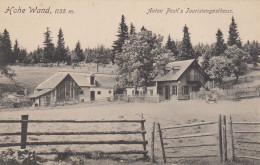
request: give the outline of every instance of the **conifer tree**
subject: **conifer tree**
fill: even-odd
[[[186,60],[194,58],[194,50],[191,43],[190,38],[189,34],[190,36],[190,34],[188,30],[188,27],[186,25],[186,23],[183,29],[184,34],[183,38],[182,43],[181,53],[179,57],[179,60]]]
[[[55,52],[55,61],[58,62],[58,66],[60,62],[66,61],[67,51],[65,48],[65,45],[63,32],[61,28],[59,30],[58,37],[57,46]]]
[[[226,44],[224,43],[223,34],[219,28],[216,34],[216,39],[217,39],[216,43],[214,56],[219,56],[224,53],[224,52],[227,48]]]
[[[118,39],[115,41],[114,42],[112,48],[113,46],[113,56],[111,58],[113,65],[114,63],[114,62],[116,54],[121,53],[122,51],[122,47],[126,39],[127,41],[128,37],[128,28],[125,22],[125,17],[123,14],[121,18],[121,23],[119,24],[118,35],[117,34]]]
[[[147,31],[147,29],[143,26],[142,25],[141,31]]]
[[[240,49],[242,46],[242,44],[240,39],[238,30],[237,29],[237,23],[236,25],[233,15],[232,17],[232,21],[229,27],[229,35],[228,40],[227,42],[229,46],[237,45]]]
[[[13,54],[12,63],[14,63],[18,58],[18,57],[20,50],[19,45],[17,40],[15,40],[15,42],[13,50]]]
[[[135,28],[135,27],[132,22],[130,25],[130,33],[131,35],[136,33]]]
[[[44,34],[45,39],[43,43],[44,44],[44,48],[43,61],[45,63],[53,62],[54,61],[53,58],[55,51],[54,44],[52,42],[51,36],[51,32],[47,26],[47,30]]]
[[[74,50],[74,51],[76,55],[76,59],[74,59],[74,61],[79,62],[85,61],[84,60],[84,56],[82,48],[81,50],[81,45],[79,41],[78,41]]]
[[[9,33],[5,28],[3,34],[2,39],[3,49],[2,49],[4,56],[5,62],[8,64],[12,62],[12,47]]]
[[[11,79],[12,81],[12,79],[15,75],[14,71],[9,67],[8,66],[8,57],[6,53],[5,54],[6,48],[6,47],[3,42],[3,37],[1,33],[0,34],[0,73],[5,76]]]
[[[166,43],[165,48],[171,51],[174,55],[176,58],[178,56],[178,52],[177,47],[175,43],[171,38],[169,34],[168,39]]]

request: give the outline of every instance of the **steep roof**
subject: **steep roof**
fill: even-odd
[[[157,76],[153,81],[177,81],[187,69],[195,60],[196,59],[193,59],[189,60],[181,61],[171,62],[166,65],[166,68],[170,68],[171,70],[166,74],[161,76],[162,75]],[[173,68],[176,67],[179,69],[176,73],[173,73],[173,69],[171,68]]]
[[[79,86],[92,86],[90,83],[90,76],[94,75],[93,74],[79,73],[69,73],[71,76]]]
[[[38,97],[43,95],[47,93],[52,91],[54,89],[42,89],[42,90],[33,94],[28,97],[31,98],[38,98]]]
[[[112,74],[95,74],[96,86],[97,87],[110,88],[114,88],[114,87],[116,83],[116,75]]]
[[[65,72],[57,72],[57,73],[53,75],[44,81],[35,88],[37,89],[52,89],[56,87],[69,73]]]

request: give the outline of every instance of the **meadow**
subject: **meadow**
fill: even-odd
[[[107,103],[99,103],[71,105],[70,106],[30,108],[14,109],[1,110],[0,114],[0,119],[20,119],[22,115],[28,114],[30,119],[53,119],[57,120],[61,119],[82,120],[95,120],[118,119],[140,119],[142,115],[146,119],[145,126],[147,133],[146,138],[148,141],[148,146],[147,148],[150,154],[150,145],[152,125],[153,122],[160,123],[162,127],[175,125],[217,121],[219,114],[232,116],[234,122],[244,121],[259,122],[260,114],[260,98],[255,98],[236,102],[232,101],[220,101],[217,103],[210,103],[208,104],[204,101],[175,101],[155,103],[121,103],[117,102]],[[132,125],[125,124],[121,125],[99,124],[87,126],[83,124],[54,124],[30,124],[28,129],[31,131],[45,131],[50,132],[55,131],[68,131],[72,130],[76,131],[89,130],[111,130],[132,129]],[[96,149],[109,150],[119,149],[123,150],[128,147],[119,145],[113,146],[104,146],[95,148],[95,146],[74,145],[68,146],[44,146],[38,147],[32,146],[31,149],[48,151],[56,150],[63,151],[67,149],[78,151],[83,151]],[[109,159],[97,160],[84,159],[84,164],[151,164],[146,161],[138,161],[137,155],[130,158],[124,158],[114,161]],[[57,137],[53,136],[31,136],[27,138],[31,141],[40,141],[67,140],[75,139],[73,140],[93,139],[97,140],[101,138],[100,136],[93,136],[84,135],[80,136],[61,136]],[[173,159],[171,164],[219,164],[219,158],[204,158],[202,159]],[[196,127],[189,129],[180,129],[172,132],[168,135],[175,136],[186,134],[209,132],[217,132],[219,128],[215,127]],[[185,154],[195,155],[198,154],[207,154],[209,153],[218,154],[218,148],[197,149],[189,148],[183,154],[180,148],[174,151],[174,155]],[[174,140],[174,145],[183,145],[187,143],[210,142],[214,143],[218,142],[218,138],[206,137],[201,138],[195,138],[185,141]],[[157,164],[162,164],[162,156],[158,133],[155,133],[155,156]],[[1,124],[0,131],[5,132],[19,131],[20,125],[17,126],[9,124],[5,125]],[[247,135],[243,137],[237,137],[245,140],[260,141],[259,136],[253,136]],[[0,142],[12,142],[19,141],[19,138],[1,137]],[[245,164],[251,164],[252,161],[239,160],[236,164],[240,165]],[[119,134],[106,137],[111,139],[118,138]],[[251,130],[259,131],[260,127],[250,127]],[[230,137],[228,132],[228,147],[230,151]],[[48,164],[55,164],[55,161],[48,161]],[[66,160],[65,164],[74,164]],[[120,135],[123,139],[127,137]],[[133,148],[138,149],[139,145]],[[226,129],[229,131],[229,127]],[[230,154],[227,156],[230,158]]]

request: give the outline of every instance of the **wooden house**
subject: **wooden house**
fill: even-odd
[[[195,92],[201,90],[199,89],[205,87],[205,83],[207,82],[209,78],[195,59],[190,60],[172,62],[168,63],[165,68],[160,75],[159,75],[152,81],[156,82],[157,90],[157,92],[160,96],[160,100],[175,100],[173,99],[181,100],[190,99],[190,96],[191,92]]]
[[[62,103],[70,101],[78,101],[79,97],[80,88],[79,86],[71,76],[69,73],[59,72],[58,72],[37,86],[33,95],[29,96],[34,102],[36,106],[45,106],[53,104]]]
[[[97,73],[95,74],[91,74],[72,72],[71,73],[67,72],[58,72],[37,86],[34,93],[29,97],[34,101],[34,105],[43,106],[54,104],[58,104],[68,102],[85,102],[99,100],[105,101],[109,100],[113,100],[115,80],[115,75],[105,74],[101,74]]]

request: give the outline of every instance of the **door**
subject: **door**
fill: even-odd
[[[169,86],[165,86],[165,98],[166,100],[170,100],[170,87]]]
[[[94,101],[95,99],[95,91],[91,91],[90,94],[90,100]]]
[[[67,81],[65,83],[65,99],[66,101],[70,100],[71,88],[70,83],[71,82]]]

